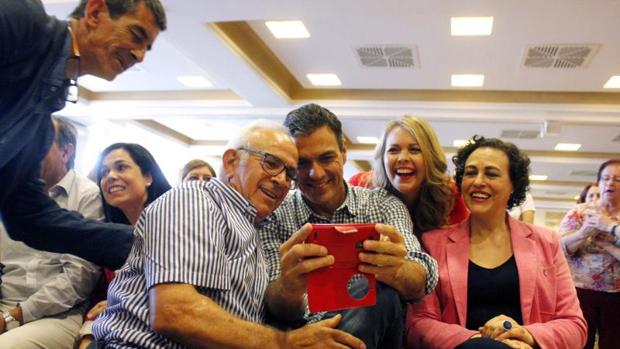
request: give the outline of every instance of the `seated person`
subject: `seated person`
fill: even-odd
[[[109,146],[102,151],[96,166],[96,174],[97,182],[103,198],[103,206],[105,214],[105,220],[108,222],[128,224],[134,227],[142,210],[161,195],[171,188],[162,171],[150,152],[139,144],[129,143],[116,143]],[[95,304],[87,313],[86,320],[80,331],[81,337],[78,348],[85,348],[93,341],[92,330],[93,320],[106,308],[107,304],[106,298],[108,285],[114,277],[114,272],[106,268],[104,272],[104,280],[99,284],[95,293],[91,299],[91,304]]]
[[[266,307],[269,303],[264,292],[267,285],[267,269],[255,227],[281,203],[296,176],[297,151],[291,137],[281,125],[258,121],[241,130],[238,136],[231,140],[222,157],[223,163],[219,178],[208,181],[191,181],[169,191],[145,209],[136,226],[134,247],[126,263],[120,270],[110,286],[108,297],[108,307],[95,322],[93,329],[100,346],[115,348],[169,348],[192,347],[223,348],[287,348],[310,347],[323,348],[364,347],[362,342],[350,335],[334,329],[340,318],[334,318],[290,332],[284,332],[259,324],[264,320]]]
[[[46,252],[33,249],[20,242],[11,240],[0,223],[0,262],[4,265],[2,279],[0,286],[0,309],[3,315],[0,319],[0,348],[6,349],[11,348],[27,349],[32,348],[72,348],[82,322],[87,300],[100,274],[99,268],[95,265],[72,255]],[[57,202],[60,207],[79,212],[87,218],[101,220],[103,215],[99,191],[93,182],[77,174],[73,168],[75,159],[77,130],[68,120],[56,117],[53,121],[55,132],[54,142],[42,163],[41,178],[44,182],[44,190]]]
[[[199,180],[208,181],[212,178],[216,176],[215,170],[213,168],[209,163],[203,160],[199,159],[193,159],[184,166],[181,171],[181,182],[185,183],[184,182],[192,180]]]
[[[302,244],[311,231],[308,223],[379,223],[376,230],[385,237],[380,241],[365,241],[364,248],[369,252],[360,254],[360,272],[376,274],[378,282],[378,302],[374,307],[355,308],[337,312],[343,316],[339,328],[363,340],[368,348],[401,348],[404,313],[401,302],[418,300],[433,289],[436,283],[436,262],[421,250],[419,243],[412,230],[412,223],[406,208],[400,200],[383,190],[374,191],[360,187],[348,186],[343,178],[343,167],[346,160],[346,154],[340,120],[328,110],[315,104],[309,104],[290,112],[283,122],[293,136],[299,154],[297,188],[273,214],[259,232],[270,267],[270,284],[266,292],[275,302],[270,307],[276,320],[287,322],[291,325],[302,317],[311,322],[326,317],[324,313],[304,315],[305,307],[306,278],[307,272],[331,265],[334,261],[326,249],[315,244]]]
[[[374,157],[374,177],[373,181],[377,187],[383,188],[403,201],[409,212],[414,225],[414,231],[419,238],[426,231],[443,227],[447,224],[459,223],[468,217],[468,211],[464,205],[462,196],[447,173],[446,158],[433,128],[425,119],[410,114],[386,123],[380,142],[376,146]]]
[[[496,139],[476,136],[452,158],[456,168],[456,180],[470,213],[469,219],[456,225],[423,233],[423,244],[439,264],[439,284],[433,293],[409,308],[406,326],[408,348],[450,349],[479,348],[516,348],[575,349],[582,348],[586,339],[586,326],[557,234],[547,229],[523,223],[509,216],[506,209],[519,204],[524,199],[529,183],[529,159],[515,145]]]

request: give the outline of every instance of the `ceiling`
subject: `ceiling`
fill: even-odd
[[[620,157],[620,90],[602,88],[613,75],[620,75],[620,20],[620,0],[425,1],[413,0],[270,0],[252,1],[230,0],[162,0],[168,14],[168,29],[160,35],[145,61],[110,83],[99,85],[81,78],[81,101],[59,112],[87,126],[101,120],[123,128],[129,123],[138,129],[173,142],[192,154],[217,155],[229,136],[251,119],[264,118],[281,121],[288,111],[310,101],[323,105],[340,117],[347,137],[350,163],[346,168],[347,176],[364,167],[372,156],[373,145],[357,143],[357,136],[379,136],[386,121],[405,114],[416,114],[430,120],[449,156],[455,152],[452,141],[480,134],[514,142],[532,157],[532,173],[549,176],[546,181],[533,181],[532,192],[546,224],[555,225],[558,218],[545,210],[564,210],[572,205],[574,197],[587,182],[594,180],[593,173],[605,159]],[[524,66],[529,46],[588,46],[590,55],[579,68],[533,68]],[[362,65],[355,49],[367,46],[403,47],[411,49],[413,65],[409,67],[369,67]],[[450,19],[454,16],[493,16],[493,31],[490,36],[456,37],[450,35]],[[264,24],[268,20],[302,20],[311,35],[305,39],[275,39]],[[450,83],[451,74],[484,74],[484,86],[476,88],[453,88]],[[307,73],[336,73],[343,86],[326,88],[314,87],[306,77]],[[65,18],[77,1],[44,1],[49,13]],[[176,77],[200,74],[212,83],[212,87],[195,89],[184,86]],[[583,147],[573,152],[554,151],[556,143],[580,143]],[[505,131],[533,131],[535,138],[523,139],[506,136]]]

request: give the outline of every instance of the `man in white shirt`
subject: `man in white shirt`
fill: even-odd
[[[33,249],[20,242],[11,240],[0,223],[0,261],[3,265],[0,289],[0,348],[73,348],[76,336],[81,324],[87,300],[100,274],[99,268],[95,265],[72,255],[46,252]],[[76,129],[67,121],[59,117],[53,121],[56,135],[50,150],[42,162],[41,171],[41,178],[45,183],[45,189],[60,207],[77,211],[87,218],[102,220],[103,216],[102,204],[98,187],[91,181],[79,175],[73,170],[76,142]]]

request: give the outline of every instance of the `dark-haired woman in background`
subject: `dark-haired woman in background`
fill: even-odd
[[[600,192],[600,200],[590,203],[581,204],[567,213],[560,225],[563,245],[583,312],[588,324],[588,340],[585,349],[593,349],[596,333],[598,332],[599,349],[615,349],[620,348],[620,250],[618,246],[618,237],[620,237],[620,159],[613,159],[605,162],[600,166],[597,175],[598,188]]]
[[[586,327],[558,237],[547,229],[523,223],[509,216],[506,209],[522,202],[529,184],[529,160],[515,145],[496,139],[476,136],[457,152],[453,160],[456,166],[456,180],[470,213],[469,219],[447,228],[427,232],[422,235],[423,244],[439,264],[439,282],[434,291],[417,304],[410,305],[406,327],[409,348],[461,349],[470,348],[516,348],[575,349],[582,348],[586,339]]]
[[[464,206],[462,197],[447,174],[446,158],[435,133],[430,124],[420,117],[412,116],[406,116],[390,122],[385,126],[382,138],[375,150],[373,170],[374,176],[374,184],[378,187],[384,188],[402,200],[409,210],[414,226],[414,231],[418,237],[426,231],[442,227],[447,224],[459,223],[466,218],[468,213]]]
[[[140,145],[132,143],[115,143],[104,149],[101,154],[96,166],[97,183],[102,194],[105,217],[108,222],[127,224],[134,226],[144,208],[171,188],[159,166],[149,151]],[[93,339],[91,329],[93,320],[106,308],[107,304],[106,300],[101,300],[87,313],[86,320],[80,333],[82,337],[78,348],[85,348]],[[114,272],[106,269],[105,271],[106,285],[112,280]],[[105,294],[94,298],[105,299]]]
[[[597,183],[589,183],[589,184],[585,186],[579,196],[578,202],[576,203],[581,204],[585,203],[590,204],[594,204],[600,197],[599,189]]]

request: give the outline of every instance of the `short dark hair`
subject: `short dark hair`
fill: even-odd
[[[529,188],[529,170],[530,160],[528,156],[512,143],[506,142],[496,138],[486,138],[482,136],[475,135],[461,148],[457,152],[452,158],[455,167],[455,179],[460,191],[466,162],[469,156],[478,148],[491,148],[499,150],[505,153],[508,159],[510,179],[514,187],[507,204],[508,209],[518,206],[524,201],[527,192]]]
[[[153,182],[147,189],[147,198],[145,207],[171,188],[161,169],[150,152],[139,144],[131,143],[114,143],[103,150],[96,165],[97,184],[101,191],[102,167],[105,157],[114,150],[119,149],[123,149],[128,152],[132,159],[139,167],[143,175],[151,175]],[[103,198],[103,192],[101,192],[104,210],[106,221],[115,223],[130,224],[127,218],[120,209],[109,205]]]
[[[599,183],[601,179],[602,173],[605,168],[610,165],[619,164],[620,164],[620,159],[609,159],[600,165],[600,166],[597,173],[597,183]]]
[[[150,9],[154,16],[158,27],[162,31],[166,30],[167,24],[166,14],[162,4],[159,0],[104,0],[109,12],[111,18],[116,19],[127,13],[135,11],[136,8],[140,2],[144,2],[146,6]],[[72,12],[69,17],[78,19],[83,17],[86,6],[89,0],[81,0],[77,7]]]
[[[53,117],[53,122],[55,130],[55,135],[54,142],[60,149],[65,145],[70,144],[73,146],[74,150],[73,154],[68,160],[66,164],[66,169],[69,170],[74,168],[77,146],[77,130],[73,124],[67,119],[63,117]]]
[[[317,104],[311,103],[293,110],[287,114],[283,125],[288,128],[290,133],[293,137],[297,137],[299,135],[308,135],[320,128],[324,126],[328,126],[336,137],[340,151],[344,149],[344,137],[342,131],[342,125],[337,116],[327,109]]]

